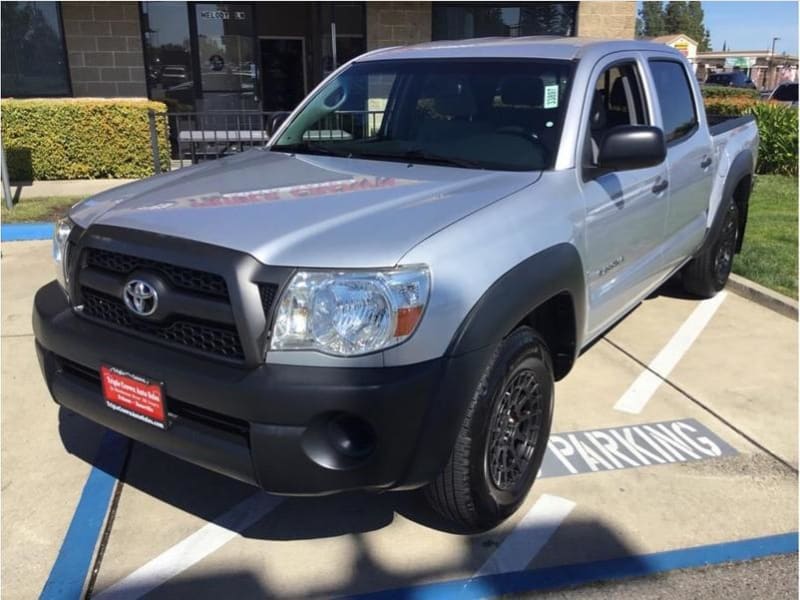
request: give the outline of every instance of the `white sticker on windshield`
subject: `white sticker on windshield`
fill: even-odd
[[[544,87],[544,109],[555,108],[558,106],[558,92],[559,88],[558,85],[548,85]]]

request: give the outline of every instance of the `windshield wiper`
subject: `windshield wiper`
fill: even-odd
[[[335,156],[350,156],[349,152],[343,153],[334,151],[328,147],[319,144],[315,144],[307,142],[301,142],[289,144],[275,145],[270,148],[270,150],[292,153],[298,153],[319,154]]]
[[[485,169],[485,166],[479,161],[469,159],[447,156],[429,152],[422,149],[413,149],[403,153],[402,158],[431,163],[433,164],[448,165],[464,168],[472,168]]]

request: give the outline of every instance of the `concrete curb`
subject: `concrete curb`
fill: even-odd
[[[731,274],[727,284],[727,289],[740,296],[744,297],[780,314],[796,321],[798,320],[798,301],[781,294],[736,274]]]

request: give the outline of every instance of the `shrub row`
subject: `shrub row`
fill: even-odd
[[[751,98],[755,100],[759,99],[760,95],[758,91],[752,89],[728,87],[716,85],[707,85],[701,87],[702,94],[704,98],[717,98],[738,97]]]
[[[112,99],[71,99],[49,99],[3,100],[1,105],[2,139],[5,147],[10,178],[16,181],[97,178],[140,178],[154,174],[148,112],[162,113],[166,111],[165,104],[144,100]],[[162,171],[169,169],[169,144],[159,144]],[[156,118],[159,140],[167,139],[166,118]]]
[[[798,175],[798,109],[778,103],[759,101],[748,97],[730,96],[731,97],[708,98],[704,101],[707,113],[729,116],[753,114],[758,125],[760,139],[757,172],[790,175]]]

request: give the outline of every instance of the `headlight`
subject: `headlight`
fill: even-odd
[[[369,353],[399,344],[412,334],[420,321],[429,294],[430,278],[427,266],[414,267],[374,272],[337,272],[303,271],[296,273],[281,297],[271,339],[271,350],[315,350],[336,356],[351,356]]]
[[[55,262],[56,278],[66,293],[68,288],[67,259],[67,241],[74,224],[67,218],[57,221],[55,226],[53,238],[53,258]]]

